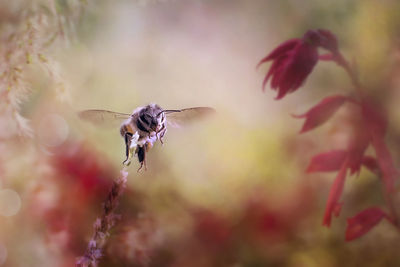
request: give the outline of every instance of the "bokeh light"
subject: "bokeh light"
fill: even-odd
[[[2,189],[4,190],[0,190],[0,215],[7,217],[12,216],[18,213],[21,208],[21,199],[19,195],[16,191],[9,189]]]
[[[38,137],[41,143],[46,146],[51,147],[55,147],[60,145],[67,139],[69,132],[69,127],[67,123],[64,118],[57,114],[46,114],[41,120],[39,124],[39,128],[37,130]]]

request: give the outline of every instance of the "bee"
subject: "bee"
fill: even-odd
[[[127,166],[130,165],[133,155],[137,155],[140,166],[139,170],[144,166],[147,170],[146,161],[146,154],[158,139],[163,145],[163,138],[167,130],[167,124],[174,127],[181,127],[189,122],[216,112],[213,108],[207,107],[197,107],[172,110],[165,110],[156,104],[149,104],[149,105],[137,108],[130,114],[116,112],[105,110],[85,110],[78,113],[80,118],[91,122],[97,125],[102,125],[120,120],[122,123],[120,127],[120,135],[124,138],[126,151],[126,158],[122,163]]]

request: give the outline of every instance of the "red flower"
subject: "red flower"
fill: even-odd
[[[335,36],[327,30],[310,30],[304,34],[303,39],[292,39],[285,42],[279,46],[259,62],[258,66],[268,61],[273,61],[271,66],[263,82],[263,90],[265,90],[265,86],[271,77],[271,89],[279,91],[276,99],[280,99],[288,93],[295,91],[302,85],[315,66],[318,60],[318,53],[317,48],[321,47],[331,51],[334,54],[337,50],[337,42]]]

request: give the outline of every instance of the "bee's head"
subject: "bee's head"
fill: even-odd
[[[140,120],[147,126],[146,128],[150,129],[153,131],[158,131],[158,129],[161,123],[163,115],[163,109],[157,105],[155,104],[150,104],[142,109],[140,113]]]

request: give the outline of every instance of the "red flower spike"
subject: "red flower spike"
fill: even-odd
[[[348,99],[344,96],[339,95],[333,96],[325,98],[303,115],[293,115],[294,117],[299,118],[307,118],[300,132],[303,133],[313,129],[327,121],[344,103]]]
[[[360,237],[364,235],[380,222],[384,217],[390,220],[387,214],[378,207],[372,207],[362,211],[353,217],[347,219],[346,241],[351,241]]]
[[[332,218],[332,213],[337,217],[339,216],[341,207],[343,203],[339,203],[339,200],[343,191],[346,175],[346,171],[348,166],[347,163],[347,159],[345,159],[335,180],[331,188],[328,199],[327,203],[323,220],[323,225],[329,227],[330,227],[331,222]]]
[[[343,150],[333,150],[328,152],[322,153],[317,155],[312,158],[307,170],[308,173],[317,172],[327,172],[338,171],[343,164],[345,160],[347,155],[347,151]]]
[[[371,141],[376,153],[377,161],[380,169],[382,173],[382,179],[385,185],[386,191],[390,193],[394,191],[394,186],[395,180],[399,173],[398,172],[394,165],[393,159],[385,143],[384,138],[386,133],[386,129],[387,123],[383,116],[375,110],[368,104],[364,102],[362,105],[363,111],[363,117],[366,122]]]

